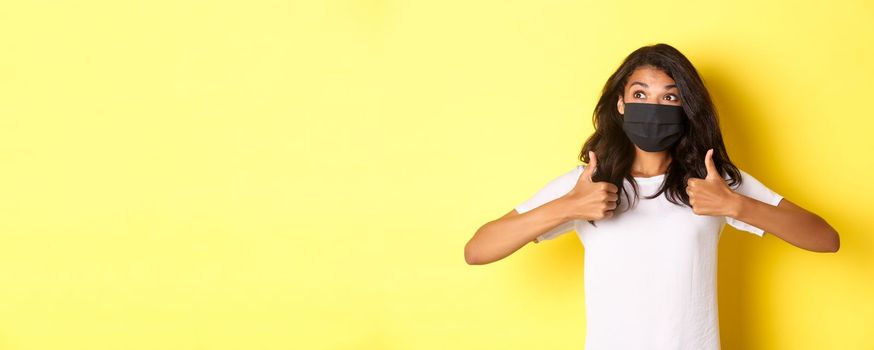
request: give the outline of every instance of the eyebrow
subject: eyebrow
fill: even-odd
[[[632,85],[639,84],[646,88],[649,88],[648,84],[643,83],[643,82],[636,81],[630,84]],[[677,86],[674,84],[668,84],[670,85],[666,85],[665,88],[666,90],[671,88],[675,88]]]

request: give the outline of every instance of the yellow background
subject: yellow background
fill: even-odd
[[[574,234],[524,248],[507,258],[486,266],[466,266],[462,248],[479,226],[509,211],[548,181],[576,164],[580,145],[592,131],[591,112],[603,84],[625,56],[640,46],[662,42],[678,47],[697,66],[716,101],[732,161],[777,192],[825,218],[841,233],[842,249],[836,254],[809,253],[768,234],[763,238],[725,227],[719,259],[720,322],[724,349],[874,349],[870,332],[874,319],[874,217],[871,212],[874,137],[871,107],[874,77],[874,6],[871,1],[788,2],[516,1],[3,1],[0,9],[0,349],[582,349],[584,337],[583,250]]]

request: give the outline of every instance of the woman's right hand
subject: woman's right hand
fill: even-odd
[[[616,202],[618,197],[618,187],[610,182],[592,182],[592,176],[597,168],[597,160],[593,151],[589,151],[590,161],[581,175],[578,179],[576,185],[571,191],[564,195],[570,215],[574,219],[581,219],[589,221],[606,219],[612,217],[613,211],[617,206]]]

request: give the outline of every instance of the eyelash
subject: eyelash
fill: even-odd
[[[673,96],[677,98],[676,99],[671,101],[678,101],[679,99],[679,97],[677,95],[673,94],[669,94],[669,96]],[[638,90],[633,93],[633,97],[634,96],[638,93],[643,93],[642,91]]]

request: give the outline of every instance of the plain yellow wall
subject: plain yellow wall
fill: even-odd
[[[767,234],[764,239],[726,227],[721,240],[719,267],[720,322],[724,349],[874,349],[874,216],[871,212],[874,130],[871,102],[874,91],[874,6],[871,1],[788,2],[518,1],[18,1],[6,0],[0,10],[0,349],[581,349],[584,340],[583,249],[573,233],[539,245],[530,244],[504,260],[485,266],[466,266],[462,247],[479,226],[504,214],[552,178],[577,164],[579,147],[592,131],[591,112],[603,84],[625,56],[640,46],[662,42],[676,46],[694,62],[716,100],[730,156],[736,164],[782,195],[827,219],[841,234],[842,248],[836,255],[804,251]]]

